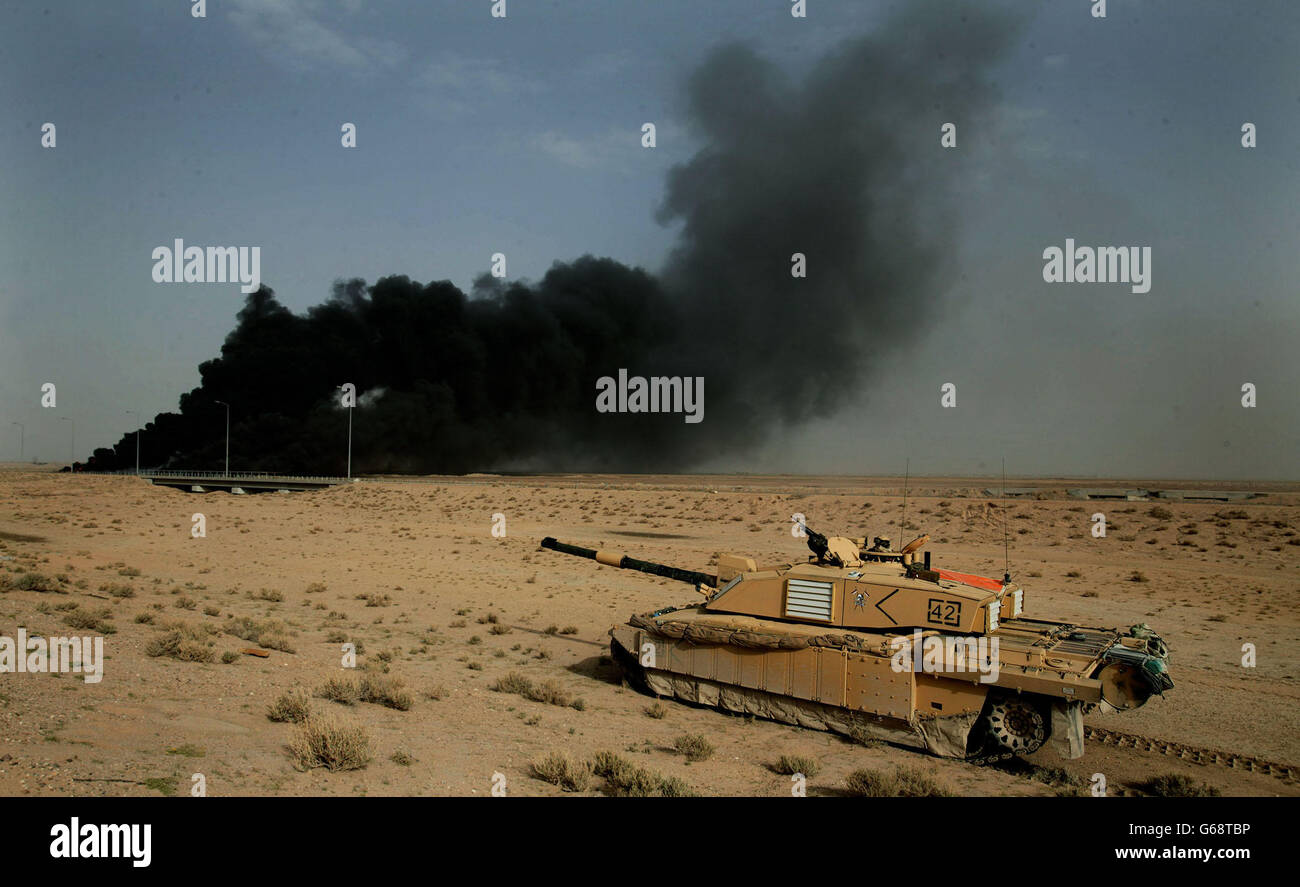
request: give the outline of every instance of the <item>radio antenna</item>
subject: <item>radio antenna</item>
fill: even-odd
[[[900,537],[899,541],[902,545],[902,540],[906,531],[906,512],[908,487],[910,476],[910,458],[906,461],[905,470],[905,483],[903,493],[902,521],[900,525]]]
[[[1009,567],[1009,543],[1006,520],[1005,487],[1006,474],[1005,469],[1005,455],[1002,458],[1002,490],[1001,488],[1002,500],[1001,507],[1003,511],[1002,516],[1004,543],[1004,585],[1009,584],[1010,580]]]

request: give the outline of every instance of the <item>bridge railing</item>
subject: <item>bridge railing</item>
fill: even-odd
[[[159,471],[142,471],[139,476],[148,478],[171,479],[249,480],[347,483],[350,479],[345,477],[306,475],[288,475],[258,472],[189,471],[157,470]]]

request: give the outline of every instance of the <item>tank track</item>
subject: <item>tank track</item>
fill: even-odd
[[[1269,761],[1257,757],[1198,747],[1162,740],[1156,740],[1123,732],[1092,727],[1085,727],[1085,739],[1116,748],[1127,748],[1154,753],[1205,766],[1215,766],[1270,776],[1293,784],[1300,776],[1297,767]]]
[[[1003,752],[991,753],[979,755],[974,755],[959,759],[964,762],[977,766],[990,766],[1019,757],[1015,752],[1005,751]]]
[[[1085,739],[1115,748],[1125,748],[1155,753],[1204,766],[1213,766],[1265,775],[1293,785],[1300,777],[1300,768],[1251,756],[1197,747],[1175,742],[1153,739],[1123,732],[1093,727],[1085,727]],[[1018,757],[1014,752],[1002,752],[966,757],[965,762],[978,766],[989,766]]]

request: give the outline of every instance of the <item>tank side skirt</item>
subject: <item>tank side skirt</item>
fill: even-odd
[[[941,756],[964,757],[968,735],[982,708],[985,693],[968,680],[956,681],[934,676],[923,676],[929,683],[923,698],[965,699],[965,708],[943,712],[917,712],[918,689],[915,672],[894,672],[889,659],[821,646],[794,650],[746,649],[672,639],[630,626],[620,626],[611,633],[615,643],[628,652],[622,659],[635,662],[643,680],[655,692],[692,702],[847,734],[856,729],[887,741],[925,748]],[[944,684],[955,689],[945,694]]]

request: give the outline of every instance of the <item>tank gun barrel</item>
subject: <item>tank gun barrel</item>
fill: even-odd
[[[618,552],[590,549],[561,542],[553,537],[547,537],[541,541],[541,547],[568,554],[593,560],[603,564],[637,571],[695,585],[701,584],[716,588],[717,582],[716,576],[701,572],[688,570],[667,565],[636,559]]]

